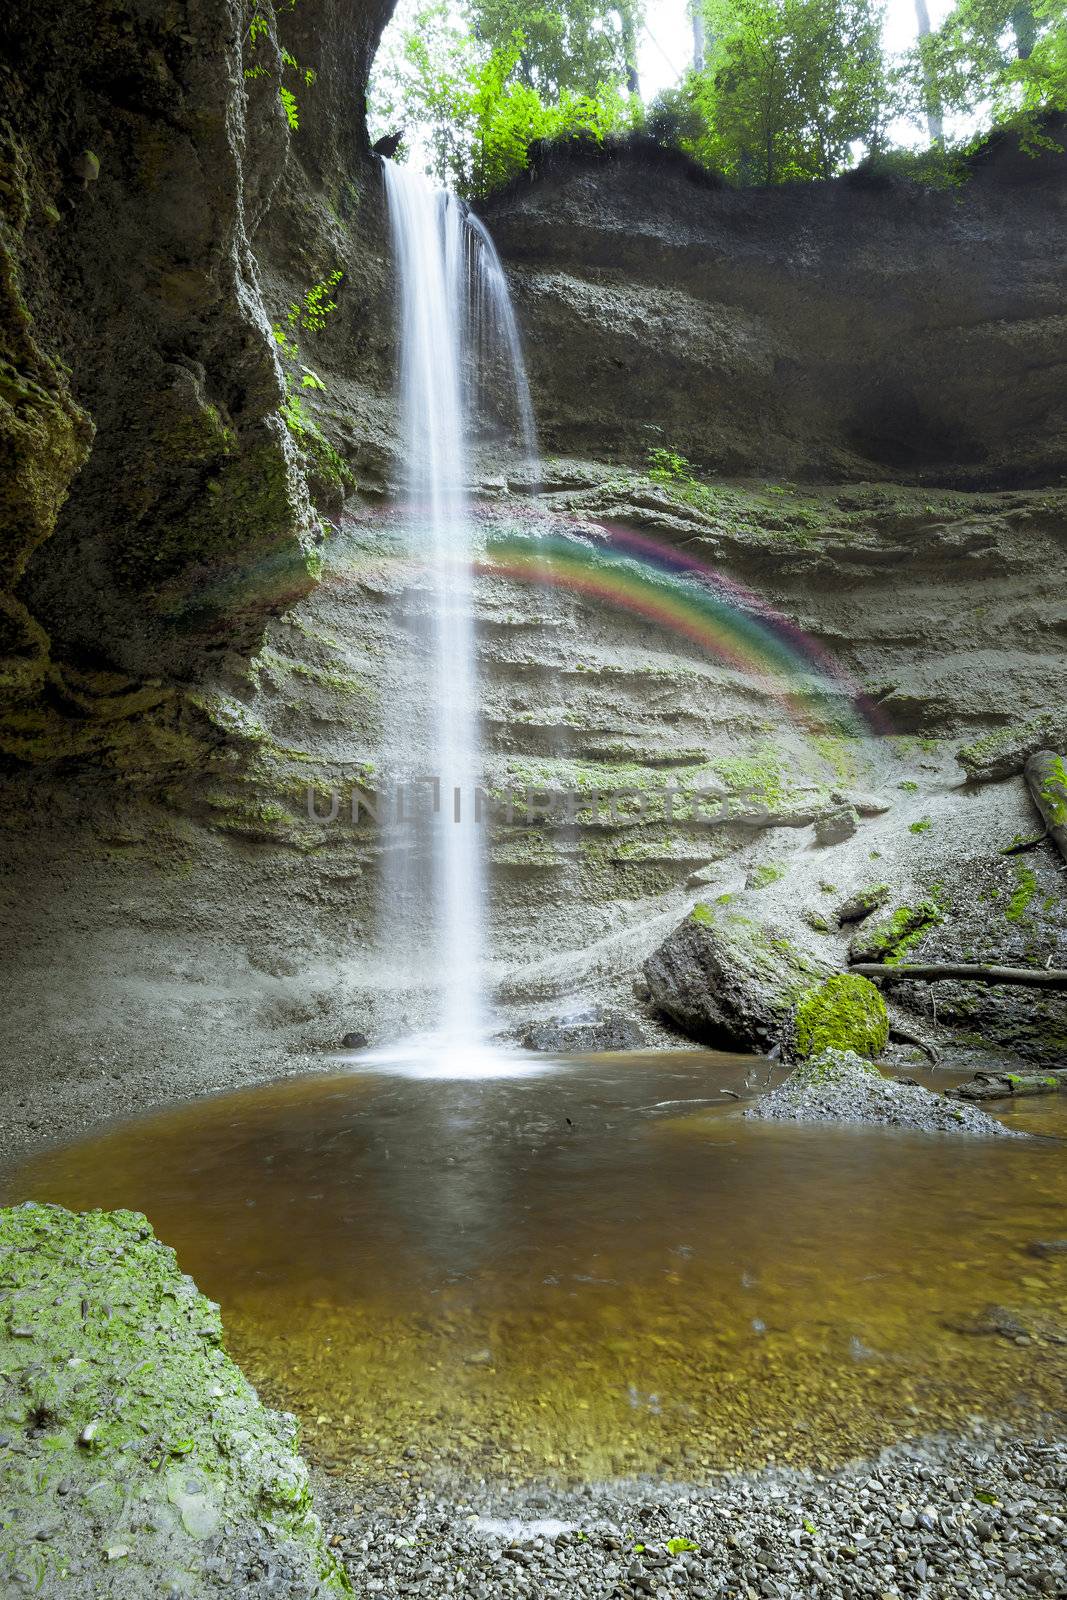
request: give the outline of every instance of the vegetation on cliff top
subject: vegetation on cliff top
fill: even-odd
[[[373,125],[420,131],[434,175],[467,195],[485,194],[527,167],[531,145],[548,140],[603,140],[635,133],[690,154],[703,166],[740,185],[828,179],[865,159],[876,170],[940,184],[959,182],[966,173],[963,157],[976,140],[946,137],[952,118],[1015,130],[1029,152],[1057,145],[1041,122],[1044,113],[1067,109],[1067,9],[1063,0],[959,0],[938,29],[924,31],[910,51],[891,57],[882,44],[884,9],[876,0],[694,0],[692,65],[678,85],[645,106],[637,73],[636,39],[645,21],[642,0],[553,0],[533,10],[510,0],[468,0],[459,8],[440,0],[407,0],[391,30],[370,87]],[[889,129],[903,119],[925,128],[930,146],[917,152],[894,148]]]

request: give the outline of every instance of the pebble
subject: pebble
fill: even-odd
[[[359,1592],[432,1600],[461,1593],[473,1600],[715,1600],[790,1600],[805,1594],[824,1600],[1013,1600],[1067,1594],[1067,1546],[1061,1513],[1067,1476],[1067,1446],[1045,1439],[1027,1441],[977,1423],[968,1438],[897,1446],[835,1473],[780,1469],[719,1475],[709,1484],[642,1480],[613,1484],[504,1486],[471,1479],[389,1482],[362,1493],[363,1510],[356,1512],[342,1482],[324,1477],[317,1491],[318,1507]],[[691,1540],[699,1549],[671,1555],[669,1540]],[[978,1496],[993,1493],[1000,1504],[993,1510]]]

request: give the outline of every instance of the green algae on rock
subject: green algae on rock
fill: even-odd
[[[828,979],[819,987],[809,991],[797,1005],[793,1026],[795,1051],[802,1058],[807,1059],[829,1049],[852,1051],[864,1057],[876,1059],[884,1049],[888,1040],[889,1022],[884,999],[873,983],[860,975],[842,974]]]
[[[864,926],[851,941],[849,952],[851,961],[882,961],[888,964],[900,961],[927,931],[941,921],[942,915],[940,908],[932,899],[925,899],[916,905],[900,905],[891,912]]]
[[[278,1577],[303,1597],[349,1590],[348,1581],[328,1552],[311,1505],[307,1468],[297,1453],[295,1419],[267,1410],[223,1348],[219,1311],[178,1268],[174,1252],[156,1239],[144,1215],[130,1211],[73,1213],[57,1206],[29,1203],[0,1212],[0,1425],[7,1436],[0,1474],[0,1589],[70,1597],[243,1594],[275,1593]]]

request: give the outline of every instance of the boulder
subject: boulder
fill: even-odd
[[[840,973],[812,989],[798,1001],[793,1020],[792,1039],[794,1053],[802,1059],[822,1054],[827,1049],[850,1051],[869,1059],[877,1059],[885,1048],[889,1034],[889,1020],[884,998],[872,982],[862,976]]]
[[[858,825],[857,815],[851,806],[842,806],[817,818],[815,824],[815,837],[818,844],[825,846],[830,846],[845,842],[856,833]]]
[[[170,1593],[197,1600],[229,1594],[322,1596],[350,1591],[347,1576],[329,1553],[311,1506],[308,1471],[296,1450],[296,1419],[267,1409],[224,1350],[218,1310],[178,1268],[174,1253],[156,1239],[144,1215],[128,1211],[77,1213],[32,1203],[0,1211],[0,1400],[5,1448],[0,1454],[0,1592],[79,1600],[134,1600]]]
[[[653,1003],[685,1032],[703,1043],[723,1049],[764,1050],[778,1041],[793,1005],[816,979],[829,975],[829,970],[794,949],[788,939],[768,925],[720,908],[699,904],[643,965]]]
[[[1046,714],[1029,722],[1003,727],[959,749],[955,759],[963,768],[969,781],[975,783],[998,781],[1022,773],[1030,757],[1050,744],[1063,744],[1067,737],[1067,724],[1061,716]]]
[[[880,796],[864,792],[851,792],[845,797],[846,801],[860,817],[869,818],[887,814],[891,809],[891,803]]]
[[[884,962],[898,959],[914,944],[921,933],[941,921],[941,913],[934,901],[924,900],[915,905],[899,905],[891,912],[865,924],[852,939],[849,948],[850,962]]]
[[[837,918],[839,926],[863,921],[886,903],[891,893],[890,887],[883,883],[874,885],[856,892],[844,901],[837,911]]]
[[[647,1039],[639,1024],[633,1019],[621,1013],[594,1008],[583,1012],[529,1024],[519,1033],[522,1048],[541,1053],[565,1054],[639,1050],[647,1047]]]

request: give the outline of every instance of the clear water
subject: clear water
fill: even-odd
[[[420,1052],[462,1054],[484,1045],[491,1028],[484,993],[485,884],[484,831],[475,812],[481,773],[477,656],[473,622],[472,559],[476,534],[467,490],[471,438],[497,367],[502,367],[526,450],[537,451],[519,336],[503,271],[488,234],[455,196],[433,188],[417,171],[383,162],[397,279],[401,369],[400,388],[407,475],[406,553],[430,582],[426,638],[413,635],[399,703],[394,707],[386,757],[395,777],[412,785],[409,815],[386,858],[382,938],[393,968],[413,990],[433,990],[433,1036]]]
[[[646,1471],[686,1476],[740,1463],[830,1463],[889,1441],[963,1424],[974,1414],[1022,1421],[1062,1403],[1066,1385],[1067,1258],[1031,1255],[1030,1242],[1067,1236],[1067,1097],[1020,1101],[1005,1114],[1039,1139],[984,1141],[747,1123],[723,1090],[749,1096],[779,1070],[752,1059],[695,1052],[540,1061],[536,1072],[472,1079],[412,1077],[391,1068],[346,1069],[195,1103],[45,1154],[7,1180],[5,1198],[142,1209],[206,1292],[221,1302],[231,1348],[269,1399],[299,1413],[312,1457],[354,1477],[398,1469],[429,1477],[443,1465],[511,1480],[550,1474],[565,1480]]]

